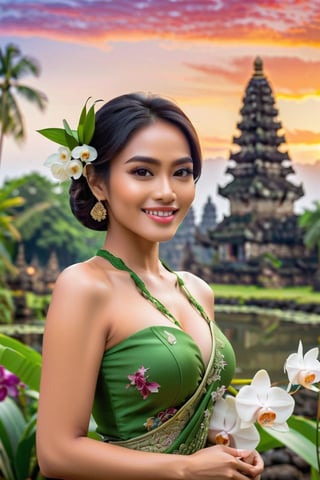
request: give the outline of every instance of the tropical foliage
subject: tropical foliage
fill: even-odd
[[[320,201],[316,201],[314,204],[314,209],[307,209],[300,217],[299,221],[300,225],[305,231],[304,240],[306,246],[311,249],[316,249],[318,258],[318,266],[314,281],[314,290],[320,291]]]
[[[18,398],[15,400],[7,396],[4,401],[0,402],[0,472],[5,480],[24,480],[28,478],[31,480],[39,480],[43,478],[40,474],[35,449],[36,417],[41,365],[41,355],[33,349],[12,338],[0,335],[0,363],[13,372],[23,381],[26,387],[21,389]]]
[[[28,56],[23,56],[19,48],[15,44],[10,44],[0,50],[0,163],[4,136],[7,135],[12,135],[17,142],[24,140],[25,136],[25,130],[22,113],[15,96],[19,96],[36,105],[40,110],[44,110],[47,100],[45,94],[40,91],[23,84],[20,80],[27,75],[39,76],[40,68],[38,62],[34,59]]]
[[[14,267],[11,261],[11,248],[13,244],[20,239],[20,234],[14,223],[14,209],[22,205],[24,201],[22,197],[18,196],[13,196],[13,189],[9,187],[5,187],[0,190],[0,317],[5,324],[12,320],[13,310],[13,304],[11,292],[6,287],[5,276],[8,271],[14,272]]]
[[[24,202],[23,197],[15,194],[13,185],[5,185],[0,191],[0,268],[4,269],[7,268],[12,268],[11,260],[11,250],[13,242],[21,240],[20,234],[15,224],[15,215],[17,211],[17,208],[22,206]]]
[[[40,480],[35,454],[35,429],[36,415],[31,408],[28,412],[23,403],[19,406],[12,400],[7,398],[0,406],[0,439],[2,446],[0,461],[0,469],[7,480],[23,480],[28,477],[32,480]],[[289,431],[283,432],[264,428],[258,424],[260,439],[258,450],[262,452],[281,446],[286,445],[309,463],[311,470],[312,480],[319,479],[319,456],[317,445],[319,434],[319,427],[316,420],[310,420],[293,415],[288,419]],[[36,398],[39,387],[41,364],[41,355],[31,348],[14,339],[0,334],[0,363],[20,378],[29,388],[30,398]],[[93,432],[95,424],[92,420],[90,436],[94,438],[98,438]]]
[[[39,471],[36,455],[35,441],[36,436],[37,401],[39,392],[42,357],[36,350],[11,337],[0,334],[0,365],[4,365],[7,369],[15,374],[26,385],[25,389],[19,397],[18,402],[8,397],[0,404],[0,480],[44,480]],[[88,436],[99,441],[100,437],[95,432],[96,424],[91,417]]]
[[[22,232],[22,241],[28,262],[37,257],[41,265],[45,266],[52,251],[56,252],[61,268],[88,258],[100,247],[104,239],[104,232],[94,232],[81,226],[71,212],[69,204],[68,184],[58,184],[37,173],[32,173],[19,178],[8,180],[5,186],[12,189],[15,193],[25,199],[25,204],[16,207],[15,212],[17,216],[16,221],[17,228]]]
[[[318,252],[319,265],[320,267],[320,201],[316,201],[314,204],[314,209],[306,209],[300,217],[299,221],[300,225],[305,231],[305,235],[304,239],[307,247],[312,248],[316,247]]]

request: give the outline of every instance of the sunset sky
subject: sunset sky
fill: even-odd
[[[49,174],[42,165],[45,158],[56,150],[55,145],[41,137],[35,130],[47,127],[61,127],[63,117],[75,128],[82,105],[87,97],[109,99],[117,95],[132,91],[148,91],[172,98],[185,110],[198,130],[205,159],[205,174],[198,186],[196,206],[202,204],[210,193],[221,214],[229,209],[226,201],[216,196],[217,184],[222,185],[230,181],[225,172],[233,135],[237,134],[236,126],[245,88],[253,72],[253,62],[257,54],[263,58],[265,73],[273,90],[281,121],[285,131],[288,150],[296,172],[292,182],[304,184],[306,195],[298,202],[300,210],[320,198],[318,181],[320,173],[320,0],[196,0],[192,1],[184,0],[66,0],[62,2],[50,0],[0,0],[0,48],[11,42],[19,46],[23,54],[36,58],[41,66],[40,78],[25,77],[24,83],[45,92],[48,98],[48,106],[44,114],[22,101],[20,102],[27,128],[27,141],[19,148],[8,137],[5,141],[2,165],[0,171],[0,181],[33,171]]]

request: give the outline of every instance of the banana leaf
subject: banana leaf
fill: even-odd
[[[15,466],[17,474],[17,480],[24,480],[29,477],[31,463],[32,459],[35,454],[36,425],[37,418],[35,414],[27,424],[18,444],[17,447],[15,459]]]
[[[1,440],[0,441],[0,471],[3,476],[3,478],[1,475],[0,479],[11,480],[15,480],[15,476],[6,451]]]
[[[13,338],[0,333],[0,364],[19,377],[21,381],[28,385],[33,390],[39,391],[40,383],[41,366],[42,360],[41,354],[32,348]]]
[[[8,472],[9,468],[5,468],[7,473],[3,472],[6,475],[14,475],[13,478],[15,478],[15,458],[18,445],[26,426],[26,422],[17,404],[8,396],[4,401],[0,402],[0,428],[1,450],[1,456],[4,463],[1,468],[9,467],[10,465],[10,471]]]

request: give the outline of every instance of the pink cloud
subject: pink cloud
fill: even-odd
[[[39,36],[80,42],[97,43],[120,38],[131,40],[138,38],[162,38],[254,43],[255,42],[293,44],[299,43],[308,45],[320,43],[320,3],[308,0],[297,0],[293,2],[273,0],[247,0],[243,3],[236,0],[200,0],[196,2],[191,0],[174,1],[166,0],[141,0],[85,1],[75,0],[71,2],[17,0],[13,3],[8,0],[5,3],[5,14],[1,15],[0,24],[0,35]]]

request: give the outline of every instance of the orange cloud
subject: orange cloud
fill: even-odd
[[[319,95],[320,75],[320,61],[305,60],[297,57],[263,57],[264,67],[264,71],[266,76],[270,82],[271,86],[275,86],[277,94],[287,96],[296,95],[294,96],[309,95]],[[234,84],[238,91],[239,85],[245,85],[249,79],[248,72],[253,72],[252,63],[252,57],[242,57],[233,60],[230,64],[222,66],[214,64],[210,65],[187,64],[188,67],[210,78],[217,76],[221,77],[231,84]]]
[[[316,145],[320,144],[320,132],[314,132],[307,130],[302,130],[296,129],[292,131],[286,131],[286,139],[289,144],[303,144]]]

